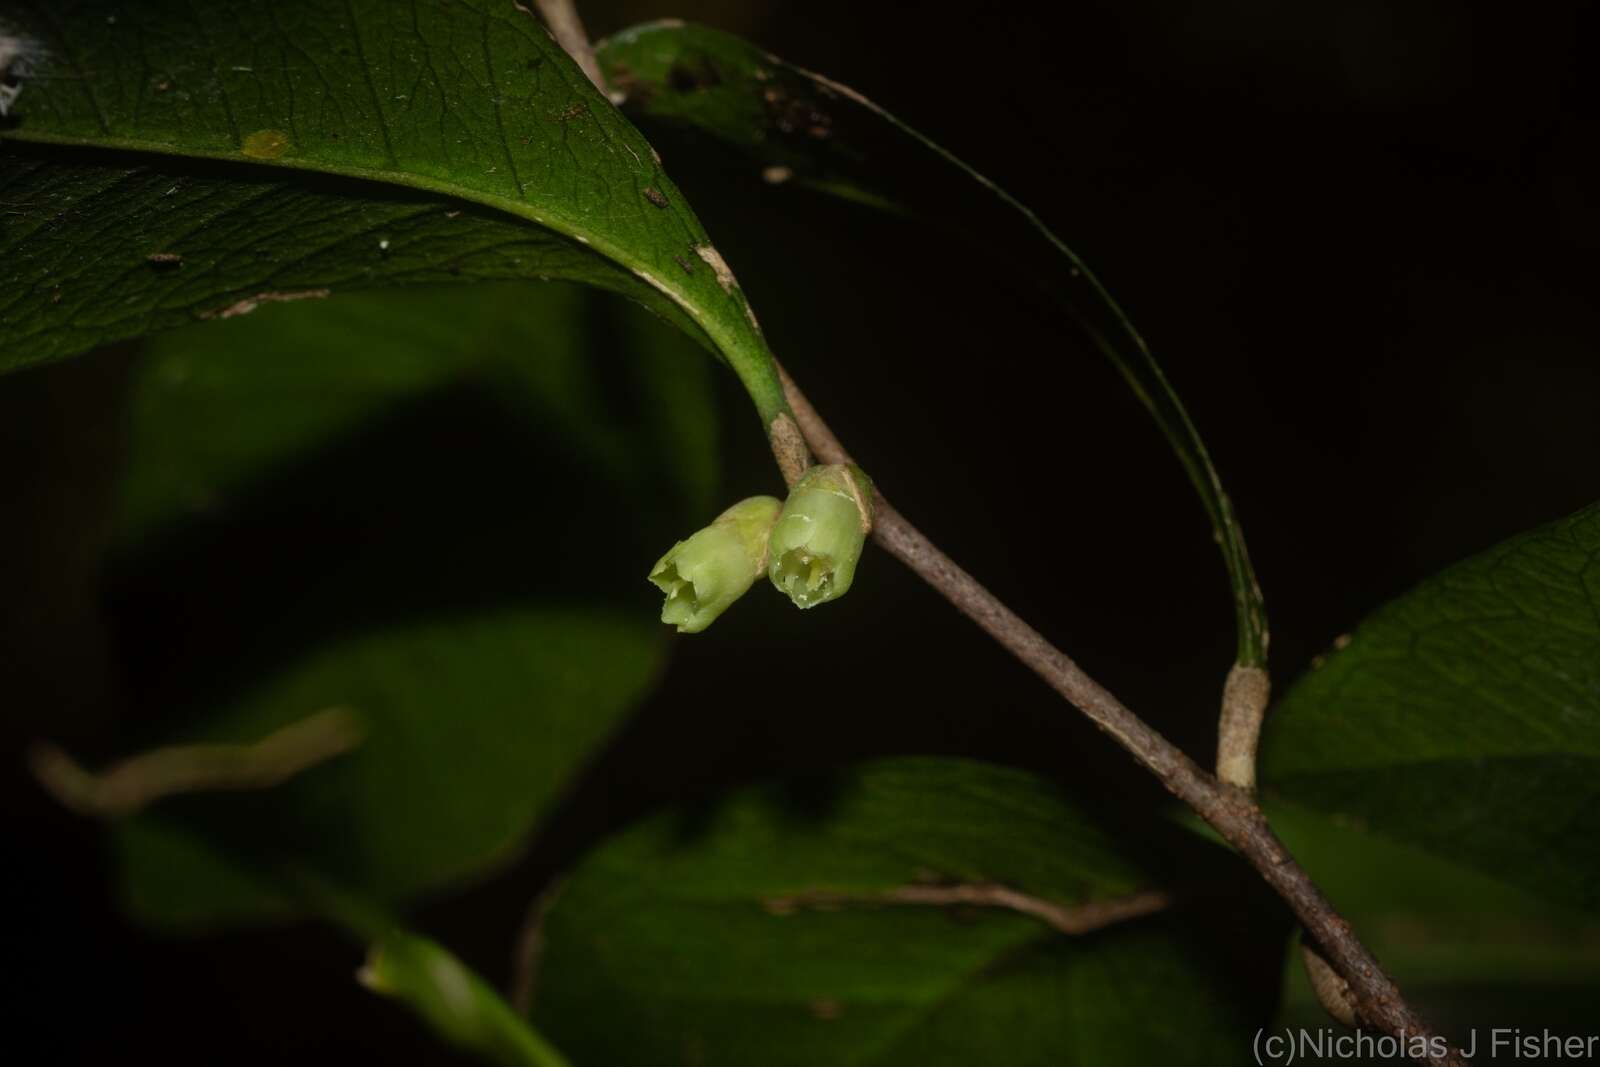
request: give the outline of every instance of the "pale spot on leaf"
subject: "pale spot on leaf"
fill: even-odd
[[[245,138],[240,150],[243,155],[256,159],[276,159],[285,154],[291,146],[289,136],[280,130],[267,129],[254,132]]]

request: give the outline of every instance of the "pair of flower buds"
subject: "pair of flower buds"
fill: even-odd
[[[708,526],[672,547],[653,568],[648,579],[667,595],[661,619],[681,632],[701,632],[748,589],[763,572],[802,610],[842,596],[849,588],[871,523],[872,487],[864,473],[852,464],[810,467],[793,486],[786,502],[767,496],[750,497],[727,509]]]

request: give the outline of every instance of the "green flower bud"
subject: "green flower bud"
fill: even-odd
[[[662,622],[675,625],[680,633],[696,633],[702,631],[747,590],[766,567],[769,534],[783,504],[774,497],[762,496],[745,499],[723,512],[710,525],[677,544],[656,563],[648,579],[667,595],[661,616]]]
[[[771,534],[768,570],[773,584],[803,610],[842,596],[849,589],[871,522],[872,484],[863,472],[853,465],[813,466],[795,483]]]

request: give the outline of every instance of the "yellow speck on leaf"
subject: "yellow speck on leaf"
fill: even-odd
[[[241,149],[242,154],[248,157],[258,159],[275,159],[283,155],[290,147],[289,137],[280,130],[267,129],[254,132],[244,139]]]

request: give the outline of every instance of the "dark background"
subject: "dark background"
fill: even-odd
[[[832,2],[583,3],[596,37],[642,19],[675,14],[747,35],[788,59],[857,87],[963,157],[1035,209],[1093,267],[1141,328],[1205,437],[1244,524],[1273,620],[1273,671],[1281,686],[1369,610],[1446,564],[1597,499],[1600,377],[1593,295],[1600,215],[1588,38],[1594,17],[1565,6],[1479,7],[1441,2],[1221,0],[1205,6],[1104,0],[1051,8]],[[774,347],[903,512],[1114,691],[1205,762],[1234,639],[1227,585],[1202,512],[1158,433],[1108,366],[1003,284],[993,262],[886,216],[721,172],[662,143],[663,155],[751,296]],[[494,882],[425,908],[420,924],[500,982],[526,901],[599,833],[663,801],[726,782],[887,752],[954,752],[1040,768],[1123,805],[1160,802],[1129,761],[886,556],[870,550],[847,606],[797,616],[772,597],[754,598],[705,637],[680,642],[664,684],[556,816],[535,852]],[[9,881],[21,890],[7,939],[8,970],[23,986],[6,1007],[25,1026],[71,1008],[46,1057],[70,1062],[139,1049],[175,1062],[274,1063],[294,1054],[450,1059],[417,1040],[413,1021],[349,980],[359,954],[318,928],[173,943],[132,930],[113,911],[96,828],[50,809],[20,773],[21,743],[40,733],[93,745],[108,736],[100,667],[117,651],[53,643],[53,620],[7,618],[7,647],[32,681],[6,727]],[[71,420],[74,449],[47,454],[31,440],[7,440],[4,516],[43,507],[37,487],[67,478],[94,487],[116,419],[87,398],[115,392],[119,356],[28,375],[0,399]],[[758,428],[729,379],[726,496],[773,488]],[[46,536],[7,559],[7,581],[25,581],[79,549]],[[707,676],[765,691],[763,707],[733,706],[705,695]],[[63,617],[95,607],[91,589]]]

